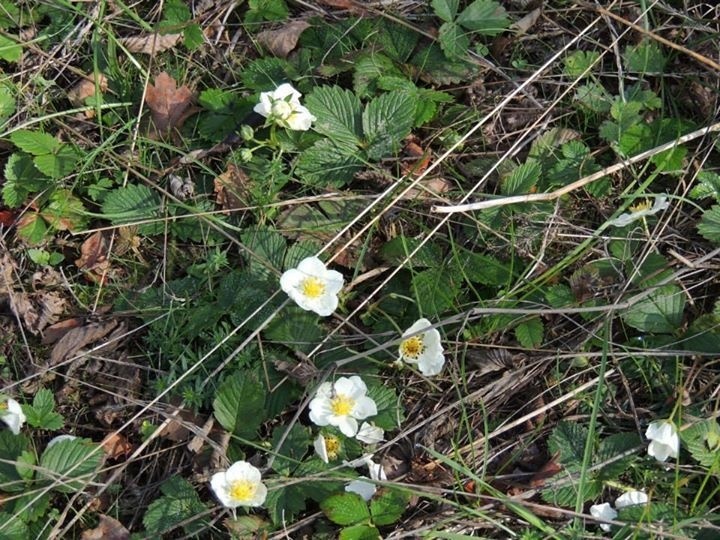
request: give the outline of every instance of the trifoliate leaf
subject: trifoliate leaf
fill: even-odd
[[[650,295],[629,308],[621,316],[625,324],[643,332],[658,333],[672,333],[679,330],[686,301],[686,294],[681,288],[675,285],[665,285],[653,291]]]
[[[19,148],[24,151],[35,156],[54,153],[60,149],[61,145],[60,141],[53,136],[49,134],[37,131],[27,130],[19,130],[12,133],[10,136],[11,141]]]
[[[438,39],[440,46],[447,57],[452,59],[461,58],[466,55],[470,43],[470,39],[465,30],[461,26],[454,22],[446,22],[441,25],[438,35]]]
[[[591,81],[586,84],[580,86],[575,90],[574,100],[578,102],[583,106],[596,113],[606,113],[610,110],[612,103],[611,97],[605,88],[601,84]]]
[[[38,471],[38,478],[44,478],[55,490],[67,493],[81,490],[93,480],[97,469],[102,461],[103,453],[97,444],[79,438],[70,440],[62,440],[48,448],[42,454]]]
[[[129,224],[140,221],[160,218],[162,214],[160,210],[161,202],[159,196],[147,186],[131,184],[111,191],[107,196],[102,206],[102,211],[106,218],[116,225]],[[162,231],[164,225],[160,222],[140,225],[139,232],[147,235],[156,234]]]
[[[703,212],[698,228],[699,233],[705,238],[713,243],[720,244],[720,205],[715,205]]]
[[[22,406],[27,419],[27,423],[33,427],[49,430],[55,430],[59,429],[63,426],[64,422],[63,416],[54,411],[55,405],[54,395],[49,389],[40,389],[33,398],[33,402],[31,406]]]
[[[537,317],[523,321],[515,327],[515,336],[519,343],[526,349],[536,349],[542,344],[544,335],[544,327],[541,319]]]
[[[407,504],[409,500],[409,495],[403,492],[392,489],[383,489],[370,501],[370,511],[373,523],[377,526],[389,525],[398,521],[407,508]]]
[[[67,145],[61,145],[55,153],[39,155],[34,158],[33,162],[39,171],[54,179],[60,179],[70,174],[75,171],[75,167],[81,156],[71,147]]]
[[[371,101],[367,106],[362,116],[362,122],[367,148],[367,153],[370,159],[377,160],[395,153],[399,149],[401,141],[409,134],[413,125],[416,106],[411,96],[403,91],[394,91],[383,95]]]
[[[314,125],[315,130],[331,139],[338,146],[345,146],[353,148],[359,144],[362,135],[361,124],[361,105],[359,99],[351,92],[336,86],[323,86],[316,89],[306,97],[306,106],[316,118]]]
[[[365,163],[361,158],[359,151],[345,146],[337,146],[329,139],[323,139],[316,142],[313,146],[301,153],[295,172],[301,178],[303,182],[311,186],[333,188],[341,187],[351,181],[356,173],[362,169]]]
[[[459,6],[459,0],[432,0],[431,5],[436,15],[444,21],[449,22],[455,19]]]
[[[493,0],[476,0],[462,11],[457,18],[457,23],[465,28],[486,36],[495,36],[500,34],[506,30],[509,24],[509,19],[505,10],[499,3]]]
[[[224,381],[218,390],[217,396],[213,402],[213,408],[215,416],[219,423],[227,430],[241,438],[253,440],[257,437],[257,430],[264,420],[265,388],[251,372],[241,372],[233,375]]]
[[[370,517],[370,512],[367,504],[360,495],[353,493],[344,493],[329,497],[321,503],[321,509],[327,518],[336,524],[344,526],[353,525],[368,521]]]

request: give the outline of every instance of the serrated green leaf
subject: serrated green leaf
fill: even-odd
[[[591,81],[583,85],[578,86],[575,92],[574,100],[594,112],[603,114],[609,112],[612,105],[612,101],[608,92],[602,85],[593,81]]]
[[[379,253],[382,258],[390,264],[395,265],[403,264],[408,255],[421,244],[421,240],[409,237],[403,235],[399,235],[386,243],[381,247]],[[442,263],[443,257],[441,249],[435,243],[425,242],[412,257],[409,261],[404,263],[408,267],[418,268],[427,267],[434,267]]]
[[[454,22],[445,22],[440,27],[438,35],[438,41],[443,51],[447,57],[452,59],[461,58],[466,55],[470,44],[470,40],[465,30],[458,24]]]
[[[600,56],[599,52],[595,51],[587,51],[580,50],[575,51],[564,59],[564,70],[565,74],[576,79],[581,77],[588,76],[593,65],[595,65]]]
[[[71,147],[67,145],[61,145],[55,153],[49,154],[38,155],[34,157],[33,162],[39,171],[54,179],[59,179],[64,177],[75,171],[75,167],[80,158],[79,154]]]
[[[257,437],[257,430],[264,420],[265,388],[255,377],[251,372],[241,372],[233,375],[224,381],[217,392],[217,396],[213,402],[213,408],[215,416],[219,423],[227,430],[241,438],[253,440]]]
[[[466,28],[486,36],[494,36],[498,35],[506,30],[509,24],[509,19],[505,10],[499,3],[493,0],[476,0],[462,11],[457,18],[457,23]]]
[[[720,244],[720,205],[715,205],[704,212],[698,225],[698,231],[704,238],[716,244]]]
[[[711,171],[701,170],[696,177],[696,184],[691,191],[690,196],[696,199],[711,197],[720,203],[720,175]]]
[[[0,522],[3,526],[0,532],[0,537],[4,540],[26,540],[31,537],[31,535],[26,524],[20,518],[17,514],[12,514],[4,512],[0,512]]]
[[[46,516],[50,505],[50,493],[39,494],[35,492],[30,492],[19,497],[15,503],[14,508],[14,513],[18,515],[23,522],[30,523]],[[7,534],[4,528],[0,534]],[[2,520],[0,523],[4,523]]]
[[[560,308],[573,305],[576,303],[574,294],[569,286],[562,284],[558,284],[548,288],[545,292],[545,298],[549,305],[554,308]]]
[[[18,62],[22,56],[22,47],[20,43],[4,35],[0,35],[0,59],[10,62]]]
[[[566,467],[582,465],[585,447],[587,440],[588,431],[586,427],[580,424],[571,422],[561,421],[557,425],[548,439],[548,446],[551,454],[559,453],[559,461]]]
[[[382,538],[377,528],[370,525],[361,524],[344,528],[340,531],[339,540],[379,540]]]
[[[155,535],[174,529],[182,522],[193,518],[207,510],[207,506],[201,502],[192,485],[185,479],[178,477],[167,480],[161,487],[161,490],[165,495],[152,502],[149,506],[143,518],[143,523],[148,533]],[[206,529],[207,521],[203,518],[193,520],[184,526],[185,533],[191,534]]]
[[[539,348],[543,341],[544,335],[544,326],[540,317],[530,319],[526,320],[517,325],[514,330],[516,338],[523,347],[527,349],[535,349]]]
[[[473,252],[460,248],[453,253],[453,264],[457,269],[457,273],[462,275],[471,282],[478,283],[489,286],[502,286],[507,284],[513,277],[513,273],[510,267],[493,257],[485,254]]]
[[[0,29],[6,30],[18,27],[21,19],[20,10],[15,0],[0,0]]]
[[[309,428],[296,423],[290,430],[273,462],[272,469],[279,474],[289,476],[298,465],[306,454],[312,442]],[[273,450],[276,450],[278,445],[286,430],[286,426],[282,425],[275,428],[273,431],[271,443]]]
[[[23,410],[26,416],[27,422],[30,426],[48,430],[56,430],[62,428],[65,419],[59,414],[54,411],[55,403],[53,393],[47,389],[41,389],[36,393],[31,406],[25,404]]]
[[[306,501],[310,496],[312,489],[311,485],[304,486],[301,484],[293,484],[281,488],[269,491],[265,504],[272,521],[277,525],[284,523],[290,522],[301,512],[306,509]]]
[[[611,462],[601,468],[599,474],[602,479],[611,479],[616,481],[632,463],[636,459],[636,455],[629,455],[621,459],[617,460],[617,456],[621,455],[635,448],[643,442],[637,433],[632,432],[630,433],[617,433],[604,438],[600,442],[594,461],[596,465]]]
[[[330,140],[325,139],[318,141],[300,155],[295,172],[301,178],[303,182],[311,186],[333,188],[339,188],[351,181],[356,173],[362,169],[365,163],[361,158],[358,151],[336,145]]]
[[[159,196],[147,186],[130,184],[125,187],[121,187],[109,192],[102,206],[102,211],[106,218],[116,225],[130,224],[137,221],[161,218],[161,201]],[[140,232],[147,235],[156,234],[162,231],[163,226],[161,222],[145,224],[139,227]]]
[[[24,452],[29,448],[29,441],[23,434],[15,435],[7,429],[2,429],[0,432],[0,484],[3,490],[9,492],[23,491],[26,487],[25,482],[18,469],[16,463]]]
[[[460,292],[460,287],[461,277],[457,276],[450,272],[448,267],[440,267],[426,270],[418,273],[413,276],[412,281],[419,307],[424,315],[430,317],[436,316],[453,307]]]
[[[383,489],[370,501],[370,511],[373,523],[377,526],[383,526],[392,524],[398,521],[406,509],[410,497],[407,493],[392,489]]]
[[[597,479],[591,478],[585,483],[583,493],[579,494],[577,484],[568,486],[564,486],[560,488],[550,488],[542,491],[542,498],[547,502],[558,506],[567,508],[574,506],[579,497],[584,502],[596,499],[602,492],[604,486],[602,482]]]
[[[717,421],[710,419],[694,423],[680,432],[680,438],[686,446],[695,460],[703,466],[709,468],[716,464],[720,458],[720,426]]]
[[[69,230],[73,232],[84,227],[89,220],[82,202],[68,190],[57,190],[51,195],[50,202],[47,206],[42,209],[41,214],[43,218],[52,229],[63,231]]]
[[[290,347],[295,350],[307,353],[311,351],[321,339],[324,333],[323,329],[318,325],[318,317],[299,308],[286,308],[289,310],[285,316],[281,317],[276,317],[268,326],[265,331],[265,335],[270,341]]]
[[[635,46],[629,46],[625,49],[624,58],[624,64],[626,69],[631,72],[646,73],[662,73],[666,63],[666,59],[660,47],[655,41],[646,40]]]
[[[446,57],[439,45],[432,43],[414,55],[411,62],[420,72],[420,77],[424,80],[435,84],[446,85],[456,84],[474,77],[478,70],[478,67],[472,63],[461,60],[453,60]]]
[[[397,152],[401,142],[410,132],[413,125],[416,106],[411,96],[403,91],[392,91],[372,100],[367,106],[362,116],[362,122],[367,148],[367,154],[370,159],[377,160]]]
[[[393,60],[400,63],[405,63],[413,52],[420,38],[420,34],[413,29],[387,19],[383,18],[378,21],[380,24],[376,37],[384,53],[386,54]]]
[[[368,386],[368,396],[375,401],[377,408],[378,414],[368,419],[377,426],[389,431],[400,427],[404,419],[404,410],[394,389],[378,384],[372,384]]]
[[[445,22],[453,21],[457,14],[459,6],[459,0],[432,0],[431,5],[436,15]]]
[[[252,228],[241,233],[241,241],[248,251],[248,258],[251,272],[256,275],[261,276],[267,276],[274,275],[274,271],[279,271],[282,267],[286,249],[286,240],[275,230],[262,227]]]
[[[361,105],[359,100],[351,91],[335,86],[323,86],[315,89],[306,97],[306,106],[316,118],[314,129],[332,140],[336,146],[356,147],[360,142],[362,136],[361,123]]]
[[[15,112],[16,105],[16,101],[13,94],[8,86],[0,85],[0,123],[4,122],[8,118]]]
[[[41,456],[40,467],[37,473],[39,478],[43,478],[57,491],[68,493],[84,489],[95,477],[95,473],[102,460],[103,453],[97,445],[84,439],[61,440],[45,450]]]
[[[367,504],[360,495],[353,493],[344,493],[329,497],[322,502],[320,506],[326,517],[333,522],[339,525],[345,526],[358,524],[370,520],[370,512]]]
[[[269,21],[279,21],[287,19],[289,14],[288,8],[284,0],[249,0],[248,5],[249,9],[245,17],[245,23],[256,23],[264,20]]]
[[[41,243],[46,237],[48,233],[48,228],[45,221],[38,212],[26,212],[23,216],[18,224],[17,232],[19,237],[29,244],[34,245]]]
[[[362,97],[368,97],[375,94],[377,88],[377,81],[383,76],[401,76],[402,74],[395,66],[391,59],[380,53],[371,52],[362,55],[357,59],[354,65],[353,80],[353,88],[357,96]]]
[[[10,139],[17,147],[26,152],[35,156],[54,153],[60,149],[61,143],[52,135],[38,131],[26,130],[17,130],[10,135]]]
[[[621,316],[625,324],[643,332],[658,333],[672,333],[680,329],[686,300],[686,296],[683,290],[675,285],[666,285],[655,290],[650,295],[629,308]]]
[[[265,91],[276,87],[288,80],[294,80],[297,74],[289,62],[279,58],[269,57],[265,57],[250,62],[242,71],[240,76],[244,85],[248,88],[256,92]]]
[[[537,184],[542,170],[540,163],[534,160],[528,160],[527,162],[515,168],[511,174],[503,180],[501,188],[504,195],[517,195],[530,193]]]

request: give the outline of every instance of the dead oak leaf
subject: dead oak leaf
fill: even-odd
[[[130,533],[120,522],[113,518],[106,515],[100,515],[99,519],[99,523],[97,527],[84,531],[81,536],[81,540],[126,540],[130,538]]]
[[[257,41],[272,54],[277,57],[282,58],[286,58],[291,51],[296,47],[299,38],[303,31],[311,26],[305,21],[300,20],[291,22],[275,30],[268,30],[260,32],[257,36]]]
[[[177,33],[175,34],[166,34],[162,35],[156,34],[142,34],[119,39],[118,42],[128,50],[128,52],[152,55],[162,52],[175,47],[182,37],[182,34]]]
[[[175,80],[167,72],[162,72],[155,79],[155,84],[147,86],[145,97],[146,104],[150,110],[153,123],[158,133],[163,134],[167,133],[174,128],[180,127],[182,121],[186,118],[185,114],[193,99],[193,92],[185,85],[178,88]]]
[[[229,163],[226,171],[214,179],[214,191],[216,194],[216,204],[222,208],[227,215],[232,210],[245,206],[244,196],[247,191],[250,180],[246,173],[234,164]]]

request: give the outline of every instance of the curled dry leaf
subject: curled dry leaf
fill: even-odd
[[[166,34],[162,35],[154,33],[152,34],[143,34],[119,39],[118,42],[127,49],[130,53],[138,53],[152,55],[162,52],[175,47],[182,38],[182,34]]]
[[[83,107],[86,103],[86,99],[95,96],[98,91],[101,95],[108,90],[108,82],[107,77],[103,74],[96,74],[96,79],[88,78],[83,78],[72,88],[67,92],[67,97],[71,104],[76,107]],[[95,110],[89,109],[83,113],[86,118],[93,118],[95,114]]]
[[[286,58],[291,51],[296,47],[299,38],[303,31],[311,26],[305,21],[300,20],[291,22],[275,30],[268,30],[260,32],[257,36],[258,42],[268,50],[272,54],[280,58]]]
[[[147,87],[145,98],[147,105],[150,110],[153,123],[158,133],[163,134],[167,133],[174,128],[180,127],[186,117],[186,113],[193,99],[193,92],[185,85],[178,88],[175,80],[167,72],[162,72],[155,79],[155,84]]]
[[[66,306],[66,300],[57,293],[50,291],[40,291],[32,294],[24,293],[10,293],[10,302],[11,308],[14,313],[23,323],[29,332],[37,335],[48,326],[58,321]]]
[[[0,210],[0,227],[10,227],[15,224],[16,216],[16,212],[9,210]]]
[[[81,536],[81,540],[128,540],[130,537],[130,533],[120,522],[113,518],[106,515],[100,515],[99,519],[99,523],[97,527],[84,531]]]
[[[243,170],[231,163],[229,163],[226,171],[214,179],[214,190],[216,194],[216,204],[222,208],[227,215],[232,210],[245,206],[244,197],[250,183],[250,179]]]
[[[516,38],[525,34],[536,24],[542,13],[542,7],[538,7],[527,14],[519,20],[512,24],[509,28],[510,31],[514,32]]]
[[[13,274],[16,267],[15,263],[7,252],[0,257],[0,294],[7,294],[12,290]]]
[[[546,482],[546,480],[558,474],[562,469],[562,467],[558,461],[558,455],[553,455],[551,459],[542,466],[533,476],[530,481],[530,486],[533,488],[538,488],[543,486]]]
[[[194,184],[190,178],[182,178],[176,175],[171,175],[168,184],[170,192],[180,200],[185,201],[194,195]]]
[[[134,447],[125,436],[117,432],[113,432],[104,438],[100,444],[108,458],[112,459],[116,459],[120,457],[127,457],[133,452]]]
[[[425,150],[419,145],[417,141],[409,137],[403,149],[403,153],[408,157],[402,161],[401,173],[406,176],[409,175],[418,176],[424,172],[429,166],[431,158],[431,153]]]
[[[53,349],[50,356],[50,366],[54,366],[59,364],[72,357],[77,351],[86,346],[94,343],[106,337],[119,324],[117,320],[112,319],[98,323],[93,323],[83,326],[74,328],[68,331],[63,337],[58,340]]]
[[[108,248],[108,243],[107,238],[102,232],[98,231],[89,236],[83,243],[81,247],[81,255],[75,262],[76,266],[82,270],[86,270],[88,279],[94,282],[102,280],[103,276],[107,275],[110,268],[110,263],[107,258]]]
[[[42,343],[45,345],[50,345],[56,342],[70,331],[71,329],[76,328],[82,325],[83,321],[82,317],[75,317],[73,318],[67,319],[58,322],[46,328],[43,334]]]

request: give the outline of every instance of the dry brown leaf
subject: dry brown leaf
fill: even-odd
[[[311,25],[305,21],[300,20],[289,23],[275,30],[268,30],[260,32],[257,36],[258,42],[268,50],[272,54],[280,58],[286,58],[291,51],[296,47],[299,38],[303,31]]]
[[[201,433],[196,434],[187,445],[188,450],[196,454],[200,451],[208,439],[208,436],[212,429],[214,425],[214,417],[210,416],[203,425],[201,429]]]
[[[363,7],[353,0],[318,0],[320,4],[335,8],[341,9],[345,9],[353,12],[360,13],[364,13],[367,11]]]
[[[409,175],[418,176],[424,172],[429,166],[431,158],[431,154],[429,151],[425,151],[415,140],[409,139],[406,143],[403,149],[403,153],[410,158],[403,160],[401,168],[402,175]]]
[[[160,35],[155,33],[153,34],[144,34],[118,39],[119,43],[125,47],[130,53],[139,53],[153,55],[167,50],[176,46],[182,37],[182,34],[168,34]]]
[[[118,326],[118,321],[112,319],[104,322],[90,324],[69,330],[55,345],[50,356],[50,366],[55,366],[71,357],[82,348],[86,346],[102,339]]]
[[[147,105],[151,112],[152,121],[158,133],[163,134],[168,132],[174,128],[179,127],[185,118],[185,114],[193,99],[193,92],[185,85],[178,88],[175,80],[167,72],[162,72],[155,79],[155,85],[148,85],[145,97]]]
[[[98,231],[89,236],[83,243],[81,247],[81,255],[75,262],[77,268],[89,271],[86,275],[91,281],[96,282],[100,280],[107,275],[110,268],[110,263],[107,258],[108,249],[108,245],[106,237],[102,232]]]
[[[124,435],[114,432],[105,437],[100,444],[108,458],[112,459],[116,459],[119,457],[125,457],[133,453],[134,447]]]
[[[81,540],[126,540],[130,538],[130,533],[120,522],[113,518],[106,515],[100,515],[98,527],[84,531],[81,536]]]
[[[513,32],[515,37],[517,37],[525,34],[536,24],[542,13],[542,7],[538,7],[530,12],[510,26],[509,30]]]
[[[546,480],[558,474],[562,469],[562,467],[558,461],[558,455],[553,455],[551,459],[542,466],[533,476],[530,481],[530,486],[533,488],[538,488],[543,486],[546,482]]]
[[[97,74],[96,80],[83,78],[71,89],[67,92],[67,97],[71,104],[76,107],[83,107],[86,103],[86,99],[96,95],[96,89],[101,94],[105,93],[108,88],[108,82],[107,77],[103,74]],[[96,110],[90,109],[83,113],[86,118],[93,118]]]
[[[56,323],[46,328],[43,334],[42,343],[45,345],[50,345],[54,343],[64,336],[71,329],[79,327],[82,323],[83,319],[79,317],[67,319]]]
[[[13,274],[16,267],[14,262],[8,253],[4,253],[0,259],[0,294],[7,294],[12,290]]]
[[[250,180],[246,173],[241,169],[230,163],[226,171],[214,179],[214,190],[216,194],[216,204],[222,208],[228,215],[231,210],[245,206],[244,196],[247,190]]]
[[[24,293],[10,293],[11,307],[16,316],[22,320],[26,328],[32,333],[36,335],[48,326],[58,321],[66,306],[66,300],[57,293],[53,292],[40,291],[32,294]]]

